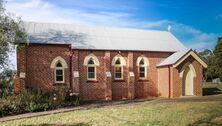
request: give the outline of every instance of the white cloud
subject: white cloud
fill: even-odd
[[[178,38],[182,38],[183,42],[189,47],[191,47],[194,49],[201,50],[205,48],[212,48],[217,39],[217,35],[212,33],[205,33],[199,30],[187,25],[172,21],[166,19],[157,21],[144,21],[134,19],[134,15],[132,13],[113,11],[97,11],[91,12],[78,8],[63,8],[52,3],[41,0],[23,0],[19,1],[15,0],[9,0],[6,6],[7,10],[11,12],[16,13],[17,16],[21,16],[22,19],[26,21],[44,22],[67,23],[83,23],[101,25],[112,26],[123,27],[146,28],[165,30],[167,30],[167,27],[169,24],[172,25],[172,31]]]
[[[173,32],[179,36],[186,38],[184,41],[186,46],[193,49],[200,51],[204,49],[208,48],[212,49],[214,46],[217,40],[217,37],[220,35],[213,33],[205,33],[199,30],[187,25],[179,23],[173,22],[172,21],[173,25]]]
[[[107,11],[89,12],[85,10],[77,9],[62,8],[51,3],[43,1],[44,0],[35,0],[27,1],[29,0],[18,1],[14,1],[12,0],[8,2],[6,7],[8,11],[14,13],[18,16],[20,16],[23,20],[27,21],[44,22],[66,23],[82,23],[111,26],[126,27],[148,28],[156,27],[161,25],[164,23],[169,22],[166,20],[162,20],[154,22],[147,22],[134,20],[132,14],[124,12],[113,12]]]

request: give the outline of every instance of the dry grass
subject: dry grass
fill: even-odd
[[[11,121],[0,123],[0,126],[13,126],[22,125],[27,126],[31,125],[40,126],[67,126],[65,125],[74,126],[86,126],[90,125],[103,126],[114,126],[118,125],[123,126],[127,125],[134,126],[180,126],[194,126],[198,125],[205,126],[211,125],[209,126],[222,126],[222,101],[205,101],[203,100],[199,102],[195,101],[189,102],[180,102],[172,101],[152,102],[134,103],[122,105],[110,106],[99,108],[95,108],[87,110],[79,110],[70,112],[55,114],[44,116],[36,117],[25,119]],[[205,93],[209,95],[217,94],[218,96],[222,98],[221,92],[222,86],[220,85],[216,85],[206,84],[204,88]]]
[[[5,126],[28,125],[46,126],[57,125],[69,125],[73,126],[84,125],[110,126],[117,125],[129,125],[136,126],[134,125],[145,126],[151,126],[155,125],[160,126],[173,126],[198,125],[202,124],[203,125],[222,125],[221,121],[218,118],[222,116],[222,102],[165,102],[161,103],[149,102],[143,102],[145,103],[134,104],[130,104],[115,106],[110,106],[99,108],[95,108],[88,110],[81,110],[70,112],[50,115],[25,119],[18,120],[0,123],[1,126]]]

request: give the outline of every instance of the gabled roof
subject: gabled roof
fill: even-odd
[[[207,64],[195,53],[190,49],[183,49],[185,50],[181,50],[174,53],[162,61],[158,64],[157,63],[157,67],[172,65],[174,66],[172,67],[176,67],[182,63],[187,57],[191,56],[196,60],[204,67],[206,68],[207,66]]]
[[[90,49],[113,50],[132,50],[151,51],[155,51],[174,52],[185,49],[187,48],[168,31],[146,30],[139,29],[119,28],[102,27],[98,26],[74,24],[63,24],[47,23],[43,23],[25,22],[24,27],[28,35],[29,43],[53,44],[72,44],[72,48],[83,49]]]

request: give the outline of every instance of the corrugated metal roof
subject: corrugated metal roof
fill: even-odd
[[[165,51],[174,52],[185,49],[187,48],[168,31],[146,30],[138,29],[120,28],[116,28],[86,25],[74,24],[65,24],[45,23],[25,22],[24,27],[28,35],[29,43],[56,44],[72,44],[72,48],[83,49],[92,49],[115,50],[135,50],[158,51]]]
[[[175,64],[179,59],[180,61],[180,57],[181,58],[188,53],[191,49],[183,49],[185,50],[181,50],[174,53],[165,59],[163,60],[158,64],[157,63],[157,67],[169,65]]]

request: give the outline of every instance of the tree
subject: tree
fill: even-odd
[[[198,53],[198,54],[201,58],[201,59],[207,63],[208,64],[208,68],[203,70],[203,74],[206,81],[207,80],[211,79],[211,80],[216,77],[218,77],[217,71],[217,67],[215,65],[215,61],[214,63],[215,57],[212,51],[208,49],[206,49],[203,51]]]
[[[213,52],[214,52],[215,58],[214,63],[216,67],[217,71],[216,71],[220,78],[221,80],[222,78],[222,37],[220,37],[219,36],[218,41]]]
[[[14,49],[14,45],[17,43],[21,42],[26,42],[26,38],[25,30],[21,27],[22,23],[21,19],[19,18],[13,17],[11,14],[7,13],[4,7],[6,1],[0,0],[0,71],[8,66],[8,61],[9,53]]]
[[[0,98],[6,96],[11,95],[9,94],[13,94],[13,76],[15,75],[16,71],[10,69],[6,69],[1,73],[0,74],[0,85],[1,83],[0,88]]]

